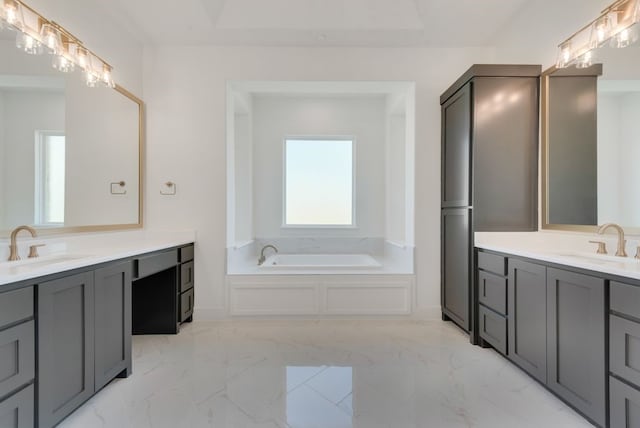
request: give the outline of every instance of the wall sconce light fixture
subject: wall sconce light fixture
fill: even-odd
[[[37,55],[47,52],[53,56],[52,65],[56,70],[67,73],[75,70],[76,64],[85,74],[85,80],[88,86],[94,87],[100,84],[114,89],[115,83],[112,77],[112,66],[91,51],[84,47],[81,41],[60,25],[47,19],[39,13],[19,0],[0,0],[0,30],[5,27],[16,31],[16,47],[30,54]]]
[[[561,69],[573,65],[579,68],[586,68],[592,65],[595,50],[609,45],[616,48],[624,48],[637,41],[639,37],[640,7],[640,0],[618,0],[602,11],[599,16],[559,45],[556,66]]]

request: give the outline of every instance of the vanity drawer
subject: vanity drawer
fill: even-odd
[[[0,427],[5,428],[32,428],[35,426],[34,400],[34,386],[31,385],[26,388],[0,402]]]
[[[507,352],[507,322],[506,318],[488,309],[481,305],[479,305],[479,333],[480,337],[493,346],[496,350],[505,355]]]
[[[485,252],[479,251],[478,254],[478,268],[487,271],[500,275],[505,276],[507,272],[506,258],[502,256]]]
[[[29,287],[15,290],[0,294],[0,329],[17,322],[23,320],[33,317],[34,309],[34,298],[33,287]]]
[[[33,380],[35,376],[35,321],[30,321],[0,332],[0,397],[4,396]]]
[[[636,385],[640,386],[640,324],[612,315],[610,317],[610,345],[609,355],[611,372],[624,379]]]
[[[183,322],[192,316],[194,307],[194,291],[195,290],[191,289],[186,292],[181,294],[181,303],[180,318],[180,322]]]
[[[177,249],[136,259],[137,268],[135,270],[135,278],[142,278],[167,269],[176,266],[178,258]]]
[[[635,428],[640,427],[640,391],[635,389],[613,377],[609,377],[610,395],[609,401],[610,415],[610,428]]]
[[[190,261],[194,259],[194,248],[193,244],[188,246],[182,247],[179,250],[179,261],[180,263],[184,263]]]
[[[507,311],[506,305],[507,293],[507,279],[484,271],[478,271],[478,296],[479,302],[501,314],[505,315]]]
[[[191,261],[180,266],[180,292],[184,292],[190,289],[194,286],[194,263],[195,262]]]
[[[612,281],[610,283],[610,306],[611,310],[639,319],[640,319],[640,287]]]

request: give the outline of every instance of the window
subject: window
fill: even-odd
[[[39,225],[58,225],[64,223],[65,187],[65,136],[62,132],[36,131],[35,198],[35,223]]]
[[[353,200],[354,178],[354,140],[349,138],[287,138],[285,142],[285,171],[284,222],[285,226],[354,226],[354,205]]]

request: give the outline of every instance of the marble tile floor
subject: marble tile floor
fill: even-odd
[[[64,428],[112,427],[168,428],[187,427],[246,428],[310,428],[509,427],[591,427],[589,423],[493,350],[470,346],[467,336],[450,323],[435,321],[242,321],[198,322],[183,326],[181,334],[173,336],[134,336],[134,374],[127,379],[117,379],[60,424]]]

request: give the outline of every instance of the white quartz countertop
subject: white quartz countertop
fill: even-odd
[[[633,241],[628,242],[626,250],[630,257],[619,257],[612,255],[615,251],[616,237],[608,235],[603,236],[587,235],[566,235],[542,232],[514,233],[502,232],[498,233],[475,233],[475,247],[507,254],[593,271],[640,280],[640,260],[634,258],[637,243]],[[588,240],[606,240],[610,255],[605,255],[596,254],[597,245],[589,244]]]
[[[195,242],[195,235],[194,231],[176,232],[146,232],[138,231],[103,234],[94,234],[81,236],[61,237],[37,239],[23,239],[18,241],[20,253],[22,260],[12,262],[4,261],[0,262],[0,286],[66,271],[140,255],[183,245]],[[26,248],[35,242],[47,244],[40,250],[41,257],[28,259],[24,253]],[[2,260],[6,260],[5,254],[0,254]]]

